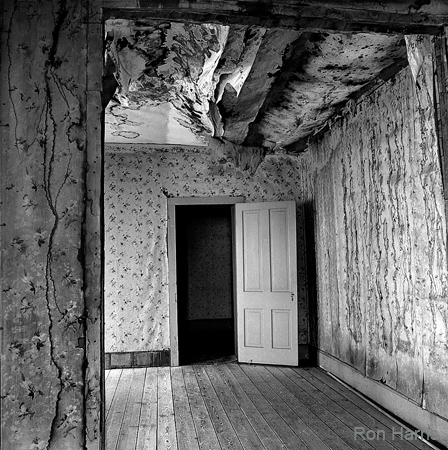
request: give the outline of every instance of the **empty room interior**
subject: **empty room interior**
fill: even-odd
[[[2,274],[1,379],[2,449],[270,449],[446,449],[448,445],[448,247],[447,243],[448,155],[448,5],[443,0],[277,1],[57,1],[40,8],[25,1],[2,5],[2,171],[1,266]]]

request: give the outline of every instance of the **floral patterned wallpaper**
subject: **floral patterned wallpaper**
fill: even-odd
[[[307,295],[303,227],[303,206],[311,194],[311,185],[308,159],[306,155],[297,157],[268,155],[253,176],[235,168],[231,162],[207,148],[169,148],[111,144],[106,147],[105,166],[105,250],[106,263],[105,286],[105,352],[151,351],[170,348],[169,332],[168,264],[167,257],[167,197],[194,197],[237,196],[244,197],[247,202],[289,200],[295,200],[297,204],[299,295],[299,343],[308,343]]]
[[[101,52],[101,27],[88,26],[91,42],[100,42],[98,50],[87,41],[87,3],[73,0],[57,0],[49,2],[21,4],[14,2],[2,2],[2,62],[0,66],[1,92],[0,121],[1,125],[0,180],[1,227],[0,250],[1,291],[0,298],[0,378],[1,420],[0,447],[4,450],[26,450],[99,448],[101,411],[100,362],[95,356],[101,347],[94,341],[93,330],[100,332],[100,305],[94,301],[93,286],[101,271],[92,270],[92,250],[98,241],[95,236],[98,200],[95,196],[92,168],[97,162],[101,146],[95,147],[96,137],[101,144],[100,126]],[[99,62],[97,77],[93,60]]]

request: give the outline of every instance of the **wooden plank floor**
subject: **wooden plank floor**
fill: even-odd
[[[401,426],[318,368],[310,369],[238,364],[225,364],[133,369],[115,369],[106,371],[106,450],[157,450],[161,449],[200,450],[284,449],[337,450],[422,450],[432,448],[417,439],[409,440],[400,438]]]

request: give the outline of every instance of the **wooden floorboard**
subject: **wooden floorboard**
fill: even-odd
[[[159,374],[158,379],[158,421],[157,444],[157,449],[177,449],[178,447],[175,424],[174,417],[174,407],[173,403],[171,379],[170,368],[166,367],[162,367],[158,369]]]
[[[133,374],[132,369],[128,370],[123,370],[120,377],[120,381],[115,392],[115,393],[106,422],[106,450],[116,450],[119,438],[122,431],[122,425],[131,387]]]
[[[393,429],[399,430],[400,426],[397,422],[390,418],[354,392],[344,386],[332,377],[327,374],[321,368],[312,368],[308,372],[340,394],[350,402],[345,406],[349,411],[353,410],[357,407],[363,411],[363,418],[367,413],[378,425],[368,428],[373,430],[377,428],[383,430],[387,430],[386,437],[391,434]],[[419,440],[414,440],[394,439],[393,442],[394,447],[400,450],[413,450],[417,448],[421,450],[427,450],[431,447]],[[293,369],[296,370],[305,370],[303,369]]]
[[[150,368],[152,369],[146,370],[143,391],[142,402],[137,439],[136,450],[143,450],[156,449],[157,447],[158,400],[158,368]]]
[[[187,366],[170,368],[164,367],[108,370],[106,374],[106,450],[277,450],[283,449],[310,450],[430,450],[423,441],[409,441],[391,438],[393,429],[398,429],[400,425],[357,394],[317,367],[309,369],[227,363]],[[385,439],[363,440],[355,436],[355,427],[361,427],[366,430],[386,431]]]
[[[121,430],[117,444],[117,450],[127,450],[128,448],[135,449],[137,439],[140,415],[142,404],[142,400],[144,385],[145,373],[145,369],[132,369],[132,375],[131,388],[130,390],[122,424]]]
[[[207,375],[203,366],[194,366],[195,374],[209,414],[213,425],[216,432],[221,449],[226,450],[232,450],[230,449],[241,450],[243,448],[238,438],[234,429],[231,424],[223,406],[218,397]]]
[[[218,365],[216,368],[224,381],[234,396],[236,401],[255,431],[266,449],[279,450],[287,448],[276,432],[271,427],[257,408],[253,402],[252,402],[243,388],[238,382],[230,370],[226,365]]]
[[[274,367],[269,370],[264,368],[258,369],[263,372],[266,380],[286,399],[291,396],[290,403],[298,410],[301,404],[304,411],[303,417],[307,424],[326,444],[338,449],[349,449],[372,450],[372,446],[367,442],[362,441],[358,442],[353,442],[353,428],[350,429],[339,416],[335,415],[333,411],[327,409],[313,398],[318,392],[313,393],[313,395],[309,394],[294,383],[279,369]]]
[[[373,430],[378,430],[379,423],[373,418],[354,404],[350,404],[344,397],[314,376],[307,370],[303,370],[298,373],[289,368],[282,368],[281,371],[306,392],[312,393],[312,398],[326,408],[336,414],[352,431],[357,427],[362,426],[366,429]],[[385,440],[376,440],[374,445],[376,450],[396,450],[389,435],[386,435]]]
[[[298,448],[306,448],[320,450],[326,450],[329,448],[318,433],[322,434],[327,432],[325,423],[321,422],[318,417],[314,417],[310,412],[305,409],[303,405],[281,387],[271,375],[262,371],[263,366],[255,366],[245,365],[241,367],[254,384],[277,411],[300,439],[303,442],[295,444]],[[338,445],[335,435],[335,439],[334,443]],[[287,442],[288,447],[293,443]],[[334,449],[339,450],[337,445]]]
[[[106,389],[105,390],[105,405],[106,419],[107,419],[110,409],[113,400],[115,395],[120,378],[122,371],[120,368],[115,370],[110,370],[106,371],[108,375],[105,384]]]
[[[193,411],[193,419],[200,449],[219,449],[221,448],[207,408],[198,383],[193,367],[190,366],[181,368],[183,374],[191,410]]]
[[[232,392],[226,384],[216,368],[218,366],[206,366],[205,369],[211,384],[216,393],[218,398],[222,405],[232,426],[235,431],[239,441],[243,448],[265,448],[254,429],[250,423],[244,412],[240,407]]]
[[[198,439],[195,430],[193,417],[183,376],[181,367],[174,367],[171,369],[173,397],[177,438],[179,450],[199,450]]]
[[[303,441],[296,435],[281,415],[263,394],[253,383],[247,376],[240,366],[234,365],[228,367],[244,391],[246,391],[248,396],[265,420],[281,439],[286,448],[295,448],[299,449],[304,447]]]

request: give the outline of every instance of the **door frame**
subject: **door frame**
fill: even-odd
[[[168,246],[167,250],[168,264],[169,311],[170,345],[170,356],[171,366],[179,366],[179,347],[178,324],[177,295],[177,275],[176,236],[176,206],[185,205],[185,206],[204,205],[234,205],[238,203],[244,203],[245,199],[242,197],[180,197],[178,198],[167,198],[167,208]]]

